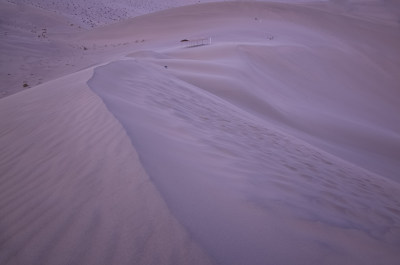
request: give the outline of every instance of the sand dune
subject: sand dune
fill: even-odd
[[[89,70],[56,80],[36,88],[2,100],[1,105],[1,193],[0,218],[1,238],[0,264],[199,264],[208,263],[207,259],[191,240],[168,210],[165,204],[138,161],[137,155],[124,131],[98,98],[88,88],[85,84],[92,71]]]
[[[2,18],[0,25],[0,32],[2,39],[0,46],[2,53],[0,60],[0,78],[4,81],[0,85],[0,98],[7,96],[48,81],[83,69],[110,60],[107,55],[114,55],[121,49],[126,53],[128,49],[135,50],[145,42],[155,38],[165,40],[173,37],[174,33],[190,33],[202,37],[205,28],[201,26],[204,21],[204,12],[212,12],[206,8],[210,4],[202,5],[205,1],[170,0],[161,2],[157,1],[119,0],[117,5],[112,1],[83,1],[77,0],[61,1],[39,0],[32,1],[18,0],[0,0],[0,14]],[[312,10],[321,10],[319,16],[329,17],[340,23],[335,18],[337,14],[347,17],[354,17],[377,23],[386,23],[396,27],[400,13],[400,6],[394,1],[331,1],[314,2],[306,5]],[[243,14],[256,18],[267,14],[270,22],[273,17],[278,18],[283,5],[269,4],[270,9],[261,7],[250,14],[246,5],[258,4],[247,2],[241,3],[240,13],[229,7],[230,3],[225,3],[225,8],[231,10],[222,16],[217,17],[221,7],[213,6],[216,10],[213,20],[215,24],[241,24],[235,19]],[[121,35],[120,24],[114,27],[119,29],[107,34],[118,35],[118,39],[107,37],[102,41],[97,32],[88,29],[118,22],[140,14],[149,14],[128,23],[144,23],[145,27],[129,27],[130,31],[136,34]],[[182,9],[180,12],[150,15],[152,12],[178,6],[193,4],[201,4],[194,6],[199,12]],[[94,35],[94,42],[83,41],[75,35],[81,31],[86,41],[86,35]],[[245,37],[249,31],[249,27],[242,27],[241,34]],[[301,21],[308,20],[303,14],[294,19]],[[154,19],[159,21],[164,20],[163,24],[151,23]],[[297,13],[299,5],[289,7]],[[240,32],[233,28],[233,36],[237,36]],[[191,18],[185,17],[184,12],[190,12]],[[313,23],[306,25],[313,27],[318,26]],[[307,2],[294,0],[285,2]],[[207,34],[212,32],[207,28]],[[146,42],[145,48],[150,48]],[[180,24],[174,24],[180,20]],[[166,31],[165,26],[170,27]],[[225,32],[225,36],[230,35]],[[196,37],[190,35],[186,37]]]
[[[399,259],[400,231],[399,161],[400,155],[399,99],[400,41],[398,26],[385,20],[346,13],[332,5],[226,2],[175,8],[87,31],[71,30],[64,43],[62,33],[49,41],[62,52],[56,56],[62,62],[68,58],[75,66],[54,68],[53,76],[64,76],[0,100],[0,264],[359,264],[397,264]],[[211,45],[189,48],[181,46],[180,39],[211,38]]]
[[[326,154],[304,143],[279,132],[273,124],[258,119],[220,98],[165,74],[158,73],[160,69],[147,66],[142,63],[126,60],[98,68],[89,84],[100,96],[110,110],[123,125],[137,148],[143,164],[174,214],[220,264],[285,264],[289,263],[308,264],[316,260],[320,263],[373,264],[384,259],[385,263],[394,264],[398,258],[396,247],[399,235],[395,224],[399,223],[397,185]],[[369,205],[373,193],[374,203]],[[364,253],[360,258],[358,252]]]
[[[161,2],[156,0],[120,0],[117,2],[112,2],[105,0],[88,0],[84,1],[74,0],[55,1],[49,0],[8,0],[8,2],[19,5],[33,7],[44,10],[54,12],[60,15],[68,18],[83,27],[94,27],[106,24],[114,23],[128,18],[180,6],[198,4],[200,3],[215,2],[211,0],[170,0]]]
[[[398,87],[399,57],[398,48],[400,44],[396,27],[359,20],[340,15],[323,13],[299,6],[289,8],[285,5],[253,3],[223,3],[179,8],[177,12],[166,11],[95,30],[85,36],[87,42],[105,42],[110,39],[129,42],[136,38],[148,40],[144,46],[154,51],[130,53],[130,57],[168,67],[168,72],[191,84],[207,90],[237,104],[261,118],[277,122],[279,127],[289,129],[289,133],[319,147],[376,173],[398,180],[399,167],[397,161],[400,156],[399,135],[399,94]],[[213,45],[199,49],[180,49],[177,43],[182,38],[197,38],[202,36],[212,37]],[[132,23],[139,23],[141,27],[131,27]],[[175,29],[170,33],[169,28]],[[192,18],[186,22],[188,16]]]

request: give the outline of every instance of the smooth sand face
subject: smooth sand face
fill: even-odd
[[[398,78],[400,37],[397,25],[370,16],[345,13],[335,5],[292,5],[239,2],[201,5],[168,10],[80,33],[74,30],[50,38],[48,42],[36,42],[37,59],[46,54],[42,65],[51,65],[59,57],[62,64],[55,64],[49,76],[64,76],[0,100],[0,264],[397,264],[399,259],[400,191],[399,180],[400,134]],[[181,47],[180,39],[211,38],[211,45],[192,48]],[[20,46],[10,47],[11,42],[4,42],[11,55],[20,53]],[[46,45],[58,45],[59,53],[47,54]],[[44,74],[48,68],[37,68]],[[66,65],[66,57],[74,66]]]

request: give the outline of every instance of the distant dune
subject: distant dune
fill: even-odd
[[[167,1],[158,6],[152,1],[121,1],[118,7],[103,2],[51,1],[20,2],[1,1],[1,38],[0,161],[0,264],[36,264],[40,265],[87,264],[248,264],[257,265],[300,264],[397,265],[400,258],[400,111],[400,34],[397,14],[399,6],[394,2],[352,1],[270,3],[253,1],[206,3],[178,7],[185,1]]]
[[[211,2],[215,2],[211,0],[170,0],[166,1],[150,0],[119,0],[119,2],[103,0],[85,0],[87,1],[73,0],[56,1],[50,0],[8,0],[7,2],[20,5],[21,6],[28,6],[57,13],[59,15],[67,17],[84,27],[92,27],[112,23],[136,16],[151,13],[158,11],[181,6]]]

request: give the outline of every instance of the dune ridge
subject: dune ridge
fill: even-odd
[[[85,85],[86,80],[91,76],[91,69],[50,82],[43,85],[2,100],[0,122],[2,152],[0,156],[1,183],[0,188],[0,264],[190,264],[208,264],[209,260],[170,213],[139,162],[135,151],[121,126],[105,108],[101,101]]]
[[[315,264],[378,264],[397,265],[400,233],[399,160],[400,154],[399,85],[399,33],[397,24],[348,14],[327,4],[290,4],[245,2],[228,2],[197,5],[167,10],[86,31],[74,29],[49,39],[35,42],[38,53],[35,58],[47,58],[38,72],[54,71],[48,76],[64,76],[0,100],[0,264]],[[180,39],[212,37],[212,45],[190,48],[180,47]],[[9,58],[24,50],[9,39],[5,40]],[[46,47],[56,45],[58,53],[47,55]]]

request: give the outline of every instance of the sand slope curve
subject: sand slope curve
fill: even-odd
[[[56,42],[35,42],[38,53],[35,60],[47,54],[46,45],[60,43],[59,54],[47,55],[47,67],[37,68],[43,75],[53,64],[55,76],[95,66],[0,100],[0,264],[268,264],[397,264],[400,233],[399,163],[400,141],[399,99],[400,43],[398,25],[350,15],[328,5],[295,5],[246,1],[197,5],[164,11],[88,31],[57,36]],[[180,39],[210,38],[211,45],[192,48],[181,46]],[[11,59],[16,53],[22,58],[30,52],[16,45],[7,56]],[[9,38],[3,47],[12,46]],[[29,72],[28,68],[21,69],[21,73]]]
[[[0,264],[209,264],[208,259],[190,238],[171,214],[143,169],[129,139],[120,125],[107,110],[99,98],[88,89],[86,81],[92,73],[90,69],[79,73],[49,82],[37,88],[3,99],[1,103],[0,130],[2,151],[0,157],[1,184],[0,189]]]

